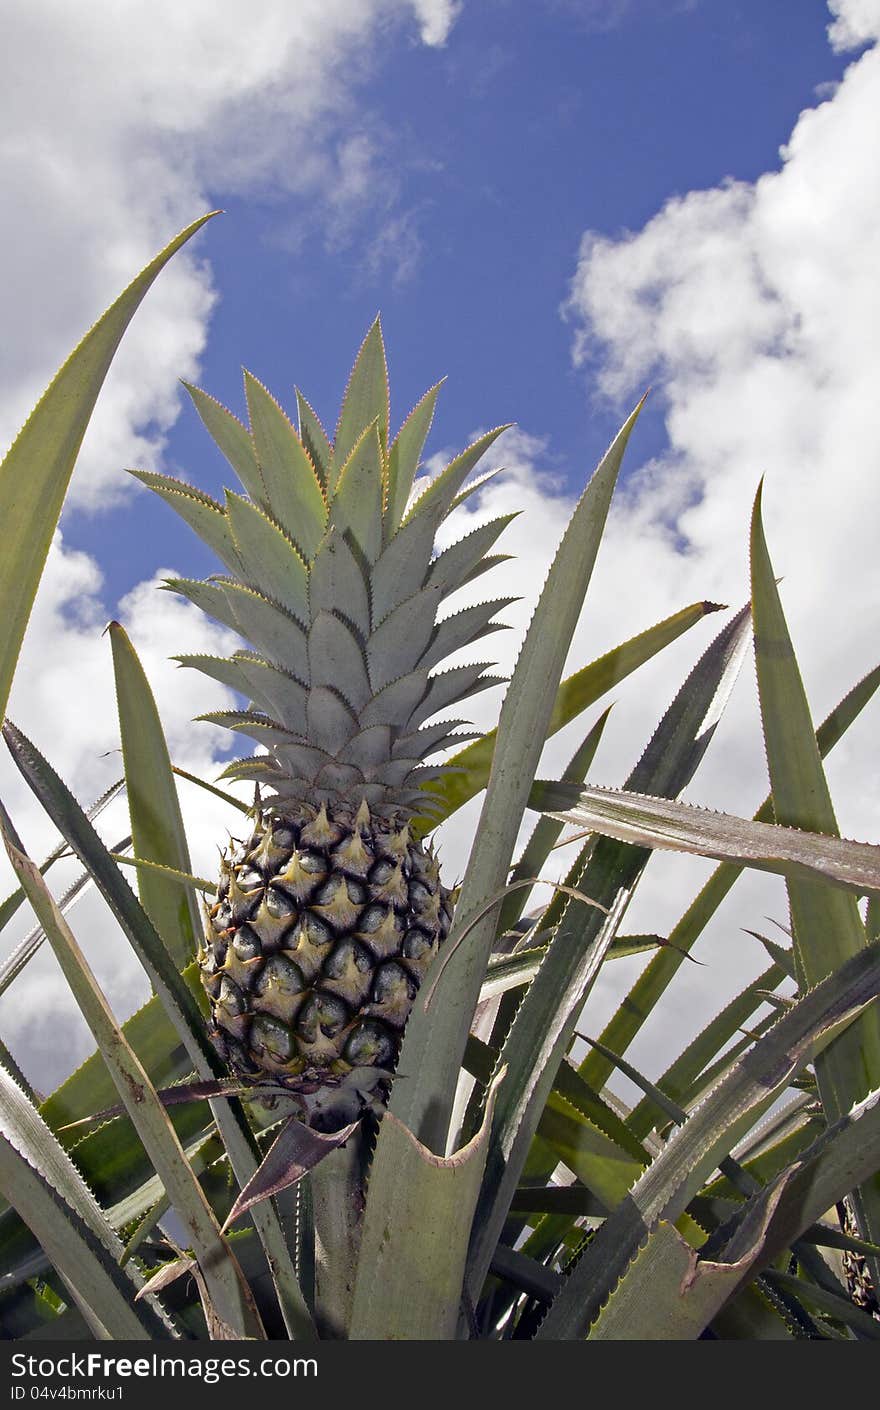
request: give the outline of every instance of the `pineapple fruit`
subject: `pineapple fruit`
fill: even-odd
[[[299,433],[263,386],[245,372],[250,430],[202,390],[187,388],[206,427],[232,466],[245,493],[227,491],[224,505],[185,482],[147,472],[133,472],[172,505],[220,558],[227,572],[203,582],[175,579],[167,583],[248,643],[226,660],[198,655],[176,658],[240,692],[248,707],[202,716],[259,742],[263,750],[228,765],[224,776],[257,784],[251,834],[224,853],[216,903],[209,908],[198,963],[211,1006],[213,1040],[234,1073],[272,1091],[289,1094],[302,1118],[320,1130],[334,1131],[383,1098],[399,1054],[401,1034],[426,969],[450,929],[452,897],[440,880],[437,857],[420,839],[431,810],[430,785],[445,766],[424,761],[465,738],[461,720],[436,716],[497,681],[486,662],[437,670],[450,654],[499,628],[495,615],[513,599],[494,599],[436,619],[442,601],[502,559],[490,551],[511,516],[496,518],[437,555],[433,540],[446,516],[472,491],[463,482],[503,428],[485,434],[438,475],[410,507],[413,483],[439,389],[427,392],[389,445],[388,383],[380,321],[365,338],[349,380],[332,446],[308,402],[297,392]]]

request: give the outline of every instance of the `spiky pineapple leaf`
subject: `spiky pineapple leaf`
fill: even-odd
[[[785,976],[780,966],[774,965],[763,972],[728,1003],[666,1069],[657,1084],[664,1096],[683,1105],[688,1090],[708,1065],[746,1023],[763,1002],[763,991],[774,989]],[[632,1109],[627,1124],[640,1139],[644,1139],[658,1123],[665,1124],[664,1115],[647,1095]],[[743,1039],[744,1046],[750,1040]]]
[[[504,678],[484,674],[490,667],[490,663],[480,662],[450,668],[435,673],[426,680],[421,695],[417,700],[405,726],[409,730],[415,729],[440,711],[486,689],[505,683]]]
[[[267,500],[267,491],[256,456],[253,439],[245,425],[217,400],[202,390],[184,381],[184,385],[205,427],[237,476],[243,488],[256,503],[265,504]]]
[[[366,572],[339,528],[331,524],[312,565],[309,583],[309,600],[310,620],[314,621],[320,611],[344,611],[347,618],[365,641],[370,634],[371,608]]]
[[[721,862],[669,934],[670,946],[650,961],[600,1035],[602,1043],[617,1053],[623,1054],[674,977],[683,961],[741,874],[742,868],[730,863]],[[816,736],[821,755],[827,755],[859,715],[880,685],[880,665],[870,672],[847,693],[818,729]],[[590,1085],[599,1091],[609,1077],[611,1068],[600,1054],[592,1052],[580,1067]],[[754,816],[754,821],[765,822],[772,820],[771,800],[768,796]]]
[[[504,887],[521,817],[546,734],[564,664],[590,580],[625,447],[638,413],[638,407],[624,424],[583,493],[560,544],[524,642],[502,709],[490,780],[453,923],[451,943]],[[457,1080],[471,1021],[494,937],[497,916],[490,911],[472,929],[439,978],[438,1000],[426,1014],[423,1004],[416,1004],[411,1014],[398,1068],[409,1080],[395,1084],[390,1107],[426,1145],[444,1150]]]
[[[427,518],[434,526],[435,533],[441,522],[462,499],[455,499],[464,482],[475,466],[492,444],[509,427],[509,423],[490,430],[451,461],[449,465],[430,482],[409,510],[403,521],[404,527],[418,518]],[[469,486],[470,491],[477,487]]]
[[[354,711],[361,711],[370,699],[373,692],[368,671],[368,662],[361,643],[346,622],[333,612],[321,610],[314,618],[308,635],[308,678],[312,687],[325,686],[335,689],[348,703]]]
[[[857,1333],[860,1340],[880,1340],[880,1322],[870,1313],[853,1302],[851,1298],[837,1294],[804,1278],[788,1274],[777,1269],[767,1269],[764,1276],[774,1289],[795,1295],[811,1310],[830,1317],[848,1326]]]
[[[494,616],[519,599],[508,597],[474,604],[446,617],[439,622],[431,635],[429,643],[419,659],[419,664],[429,669],[445,661],[456,651],[475,642],[496,631],[509,629],[507,624],[494,621]],[[421,596],[430,595],[438,602],[441,589],[429,586],[423,589]],[[386,620],[385,625],[393,620],[393,615]]]
[[[209,1042],[194,994],[171,962],[160,937],[73,795],[26,737],[7,720],[2,731],[15,763],[57,827],[92,876],[151,980],[170,1021],[199,1078],[206,1079],[224,1077],[223,1065]],[[314,1336],[314,1327],[297,1281],[277,1211],[268,1204],[255,1211],[254,1220],[269,1261],[285,1323],[292,1335]],[[238,1102],[220,1101],[213,1110],[239,1184],[249,1180],[259,1162],[258,1149],[250,1127]]]
[[[294,541],[303,557],[309,561],[314,557],[326,527],[327,506],[323,490],[313,465],[293,427],[279,405],[263,385],[249,373],[245,372],[245,390],[255,451],[265,489],[266,507]]]
[[[469,1287],[477,1294],[491,1262],[491,1250],[503,1226],[509,1201],[520,1177],[559,1063],[570,1045],[580,1012],[651,853],[645,849],[603,839],[585,853],[586,861],[574,885],[606,909],[605,914],[570,899],[548,946],[547,956],[515,1016],[499,1059],[508,1065],[508,1080],[497,1104],[487,1161],[487,1180],[481,1196],[470,1258]],[[748,644],[750,622],[743,610],[721,631],[691,672],[662,719],[629,778],[662,794],[680,792],[691,780],[709,745],[723,702],[728,698]]]
[[[547,733],[548,738],[576,717],[614,686],[700,621],[707,613],[719,610],[716,604],[699,602],[683,609],[606,653],[564,680],[558,690]],[[454,771],[439,781],[436,790],[438,795],[440,818],[445,819],[485,788],[489,777],[498,731],[493,729],[451,759]]]
[[[323,488],[326,494],[331,477],[333,454],[329,440],[319,419],[308,401],[297,387],[296,395],[299,430],[299,437],[311,459]]]
[[[474,529],[437,556],[430,565],[427,582],[441,586],[444,597],[472,579],[480,563],[508,524],[518,517],[518,511],[499,517]],[[497,560],[503,562],[506,556],[498,555]]]
[[[285,1123],[253,1177],[239,1193],[224,1225],[226,1230],[254,1205],[295,1185],[319,1163],[350,1138],[356,1129],[357,1123],[350,1124],[333,1133],[325,1134],[307,1127],[302,1121],[294,1118]]]
[[[155,701],[141,663],[126,633],[117,621],[109,625],[126,785],[135,857],[181,873],[191,873],[189,851],[167,746]],[[181,970],[195,957],[200,920],[197,898],[190,886],[182,886],[164,874],[143,870],[138,873],[138,888],[141,902],[165,944],[175,966]]]
[[[539,875],[562,831],[563,824],[546,816],[539,819],[510,875],[511,884],[528,877]],[[562,775],[563,780],[570,782],[582,782],[592,764],[611,710],[609,705],[591,728],[571,758]],[[524,889],[511,893],[504,901],[498,920],[498,933],[502,934],[519,920],[527,903],[529,893]]]
[[[835,888],[859,894],[880,890],[880,846],[745,819],[633,791],[538,781],[530,793],[530,806],[558,820],[635,845],[699,855],[792,878],[829,883]]]
[[[389,395],[387,366],[380,319],[377,317],[366,335],[357,355],[343,398],[334,439],[334,473],[338,477],[366,428],[375,422],[382,452],[387,449],[389,421]]]
[[[168,260],[212,217],[207,214],[184,229],[142,271],[94,325],[60,369],[17,436],[0,467],[0,521],[4,526],[4,551],[0,567],[0,599],[3,603],[4,627],[0,641],[0,720],[5,713],[12,679],[36,593],[73,469],[95,403],[123,334],[147,291]]]
[[[374,628],[379,626],[389,614],[425,586],[427,569],[434,539],[434,525],[426,518],[413,520],[394,534],[372,568],[370,578],[371,620]]]
[[[647,1155],[635,1159],[629,1150],[611,1138],[597,1125],[572,1105],[554,1093],[548,1100],[537,1126],[538,1135],[551,1145],[554,1152],[567,1168],[595,1195],[606,1210],[614,1208],[624,1197],[647,1163]]]
[[[241,575],[243,571],[242,559],[231,534],[227,516],[222,505],[208,495],[183,481],[149,471],[129,470],[130,475],[165,500],[213,551],[229,571]]]
[[[589,1337],[624,1339],[643,1336],[645,1309],[650,1303],[649,1326],[662,1326],[667,1340],[696,1336],[745,1280],[765,1268],[776,1286],[779,1274],[770,1267],[772,1260],[801,1237],[806,1238],[817,1226],[811,1222],[834,1205],[852,1184],[862,1182],[880,1160],[880,1094],[875,1093],[854,1108],[743,1206],[722,1241],[715,1237],[699,1256],[679,1239],[669,1224],[660,1224],[649,1236],[648,1249],[664,1228],[663,1240],[677,1255],[674,1266],[666,1275],[654,1259],[650,1268],[640,1253],[622,1281],[629,1284],[627,1306],[622,1306],[616,1291],[589,1331]],[[782,1283],[806,1302],[842,1316],[842,1300],[802,1279]],[[876,1321],[872,1331],[849,1302],[852,1323],[873,1340],[880,1336]],[[641,1301],[641,1321],[636,1312],[636,1303]]]
[[[250,653],[240,653],[234,658],[237,668],[245,679],[247,688],[256,704],[265,701],[268,706],[266,713],[273,715],[291,732],[302,734],[306,728],[306,715],[307,689],[293,677],[279,667],[263,661]]]
[[[397,532],[405,513],[422,452],[433,418],[441,381],[425,393],[404,422],[390,448],[388,458],[388,480],[386,493],[385,532],[386,542]]]
[[[242,567],[241,576],[268,597],[278,602],[303,624],[309,620],[308,575],[306,564],[291,537],[251,501],[226,491],[226,515],[234,544]]]
[[[441,628],[435,628],[435,617],[440,598],[439,589],[424,587],[396,606],[370,636],[366,651],[372,690],[374,694],[399,679],[416,665],[423,670],[429,670],[436,658],[434,647]]]
[[[754,502],[751,530],[751,567],[756,626],[755,656],[761,711],[776,824],[809,831],[795,835],[810,839],[834,856],[844,848],[852,855],[854,844],[840,843],[837,822],[816,742],[807,699],[773,573],[761,519],[761,488]],[[868,941],[855,897],[824,883],[830,878],[823,872],[818,881],[798,871],[788,871],[786,880],[792,923],[794,956],[801,990],[816,983],[848,957],[864,949]],[[834,1044],[817,1063],[817,1082],[829,1122],[841,1116],[869,1090],[880,1087],[880,1014],[875,1007]],[[863,1236],[880,1242],[880,1176],[855,1193],[857,1219]],[[880,891],[880,847],[872,849],[878,860],[872,889]],[[875,1278],[880,1276],[879,1260],[872,1265]]]
[[[140,1340],[173,1335],[173,1324],[155,1299],[135,1307],[134,1298],[144,1279],[133,1269],[119,1267],[122,1245],[76,1167],[11,1077],[0,1067],[0,1187],[36,1235],[41,1246],[67,1285],[93,1336]]]
[[[308,679],[308,655],[306,634],[301,624],[279,603],[253,588],[228,580],[219,580],[212,595],[213,606],[205,608],[235,630],[272,662],[280,663],[294,675],[304,680]],[[184,587],[175,581],[174,587],[195,601],[188,584]],[[226,601],[224,617],[219,616],[220,608],[215,593]]]
[[[178,1214],[183,1218],[211,1298],[223,1318],[239,1336],[263,1336],[262,1326],[251,1293],[231,1250],[221,1237],[219,1225],[142,1064],[126,1040],[71,931],[37,869],[24,852],[7,815],[0,804],[0,827],[8,856],[53,949],[67,983],[107,1065],[116,1089]]]
[[[778,1096],[801,1067],[840,1029],[880,995],[880,948],[857,954],[801,999],[733,1067],[684,1126],[677,1127],[660,1154],[594,1236],[540,1328],[539,1336],[555,1339],[583,1336],[645,1237],[658,1220],[676,1222],[711,1171]],[[811,1213],[804,1226],[813,1222],[819,1213]]]
[[[235,657],[229,658],[215,657],[201,653],[196,654],[183,654],[172,657],[179,665],[197,670],[244,696],[256,699],[253,694],[255,687],[243,670],[241,660]],[[267,701],[257,701],[269,714],[272,710]]]
[[[370,1179],[371,1190],[356,1277],[350,1340],[454,1340],[459,1317],[468,1236],[482,1176],[495,1093],[504,1076],[502,1071],[488,1094],[485,1124],[466,1146],[445,1158],[432,1154],[391,1112],[384,1115]]]
[[[374,564],[382,552],[382,445],[379,424],[373,421],[365,427],[344,463],[339,468],[335,491],[330,506],[330,523],[341,532],[349,534],[368,564]]]

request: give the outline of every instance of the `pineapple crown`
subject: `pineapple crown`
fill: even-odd
[[[451,654],[501,627],[493,618],[515,598],[484,601],[437,621],[438,608],[447,596],[508,556],[489,553],[512,514],[487,522],[435,557],[434,540],[444,519],[491,475],[463,489],[466,478],[505,427],[488,432],[458,455],[410,506],[413,483],[436,403],[439,383],[419,401],[389,446],[389,381],[379,318],[362,344],[348,382],[332,446],[309,402],[297,391],[299,434],[273,397],[251,374],[244,374],[250,430],[208,394],[185,383],[204,424],[236,473],[245,493],[226,491],[224,505],[184,481],[150,472],[130,472],[170,503],[220,559],[228,572],[205,580],[169,579],[165,586],[187,598],[249,643],[228,658],[191,654],[174,658],[230,686],[250,701],[244,710],[212,712],[201,717],[253,738],[267,750],[228,764],[223,777],[255,780],[277,810],[306,804],[360,805],[397,815],[429,812],[431,796],[424,786],[447,766],[423,762],[451,744],[476,737],[457,728],[467,721],[433,717],[498,681],[485,662],[435,670]]]

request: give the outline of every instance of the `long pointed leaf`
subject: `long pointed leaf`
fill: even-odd
[[[560,684],[547,732],[548,738],[569,723],[614,686],[700,621],[710,612],[720,610],[717,604],[700,602],[685,608],[604,654],[567,678]],[[454,767],[450,774],[434,783],[431,788],[437,794],[439,818],[445,819],[484,789],[488,781],[498,730],[490,730],[480,739],[455,755],[449,761]]]
[[[677,1128],[661,1153],[595,1235],[540,1328],[539,1337],[555,1339],[584,1335],[598,1310],[627,1267],[649,1230],[661,1219],[671,1223],[678,1219],[709,1173],[759,1115],[768,1108],[802,1065],[813,1057],[815,1045],[823,1044],[840,1024],[850,1020],[880,994],[880,950],[874,948],[855,956],[781,1017],[774,1026],[732,1069],[685,1125]]]
[[[4,715],[12,679],[30,613],[77,456],[97,397],[125,329],[157,275],[168,261],[212,216],[205,215],[182,231],[142,271],[88,333],[61,368],[31,414],[0,467],[0,521],[4,526],[4,550],[0,566],[0,599],[3,603],[4,627],[0,637],[0,719]]]
[[[500,1058],[508,1067],[508,1078],[498,1100],[487,1162],[487,1179],[481,1195],[470,1258],[469,1285],[473,1295],[478,1294],[490,1263],[493,1244],[498,1238],[556,1072],[572,1038],[581,1009],[649,857],[647,850],[601,839],[592,851],[576,886],[609,911],[606,919],[576,902],[570,902],[550,942],[545,959],[514,1018]],[[684,683],[628,780],[661,793],[677,793],[686,786],[702,759],[738,673],[749,638],[749,616],[743,610],[723,629]]]
[[[119,1027],[77,943],[39,873],[24,852],[0,804],[0,828],[9,858],[53,949],[66,980],[110,1070],[111,1077],[174,1206],[188,1232],[213,1303],[222,1319],[240,1336],[263,1336],[261,1323],[249,1289],[229,1245],[223,1239],[215,1217],[146,1072]]]
[[[755,653],[760,703],[776,824],[809,831],[801,835],[822,834],[820,845],[833,853],[847,844],[839,843],[837,822],[815,738],[807,700],[776,585],[761,522],[761,492],[759,488],[753,511],[751,538],[752,587],[756,625]],[[788,872],[787,885],[792,921],[794,955],[801,989],[812,986],[868,943],[855,899],[836,888]],[[870,1090],[880,1087],[880,1015],[874,1008],[833,1044],[817,1063],[816,1077],[829,1122],[839,1117]],[[856,1215],[863,1237],[880,1242],[880,1177],[874,1177],[856,1194]],[[874,1276],[880,1279],[880,1261],[872,1262]],[[880,889],[880,861],[873,888]],[[873,849],[880,860],[880,848]]]
[[[200,1079],[225,1076],[224,1068],[208,1039],[195,996],[174,967],[159,936],[104,845],[67,788],[25,736],[7,720],[2,730],[15,762],[70,846],[89,870],[144,967],[169,1018]],[[278,1280],[283,1313],[290,1335],[310,1339],[315,1331],[294,1273],[277,1212],[269,1203],[255,1208],[253,1217]],[[239,1103],[222,1100],[213,1107],[238,1182],[245,1185],[259,1165],[259,1150]]]
[[[715,870],[668,936],[670,945],[650,961],[600,1035],[601,1042],[621,1055],[639,1031],[702,932],[741,874],[742,868],[723,862]],[[826,718],[816,733],[819,750],[823,757],[835,746],[871,699],[880,685],[880,666],[877,666],[853,687]],[[610,1075],[611,1065],[595,1050],[582,1063],[581,1070],[590,1086],[599,1091]],[[754,815],[754,821],[772,821],[772,808],[769,796]]]
[[[144,1280],[134,1269],[122,1271],[117,1263],[123,1246],[69,1156],[60,1146],[33,1107],[5,1071],[0,1068],[0,1184],[4,1193],[28,1220],[42,1246],[75,1295],[88,1321],[116,1336],[143,1339],[173,1335],[173,1327],[160,1305],[154,1301],[134,1309],[133,1299]]]
[[[820,882],[858,894],[880,890],[880,846],[773,824],[756,822],[637,792],[538,781],[530,794],[530,805],[552,817],[635,845],[693,854],[786,876],[791,881]]]
[[[135,857],[185,874],[191,871],[190,856],[168,751],[152,691],[134,648],[120,623],[113,621],[108,628],[110,634],[122,748]],[[138,887],[142,905],[163,939],[175,966],[182,970],[195,956],[200,925],[198,907],[193,889],[147,868],[138,872]]]
[[[449,1158],[440,1158],[427,1149],[389,1112],[381,1122],[387,1133],[378,1145],[371,1176],[370,1197],[359,1262],[350,1335],[352,1340],[450,1340],[455,1339],[470,1226],[482,1176],[496,1085],[488,1096],[485,1123],[469,1144]]]
[[[560,544],[521,651],[502,709],[488,788],[453,925],[451,944],[505,883],[517,832],[552,713],[562,669],[590,580],[623,454],[639,410],[638,406],[624,424],[584,492]],[[428,1013],[418,1004],[410,1018],[398,1069],[407,1074],[407,1081],[395,1083],[390,1109],[428,1146],[444,1150],[456,1079],[495,931],[496,918],[491,912],[478,923],[441,975],[439,1000]]]

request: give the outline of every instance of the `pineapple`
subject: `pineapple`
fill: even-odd
[[[230,763],[223,776],[256,783],[251,834],[224,852],[216,903],[209,908],[198,965],[211,1005],[213,1041],[233,1073],[291,1098],[304,1121],[332,1132],[384,1098],[416,992],[450,925],[452,895],[440,880],[437,857],[420,837],[431,810],[430,784],[444,768],[424,761],[474,733],[460,732],[461,720],[435,717],[497,681],[486,662],[437,670],[447,656],[500,627],[495,615],[513,599],[490,600],[436,620],[443,599],[502,559],[489,552],[512,515],[483,525],[437,556],[433,547],[439,525],[469,492],[463,482],[503,428],[489,432],[460,454],[409,507],[413,480],[434,410],[438,386],[421,398],[391,445],[385,351],[378,319],[365,338],[349,380],[332,446],[308,402],[297,392],[299,434],[261,383],[244,373],[250,430],[203,391],[188,388],[202,420],[238,476],[245,493],[227,491],[224,505],[182,481],[147,472],[133,472],[174,507],[219,557],[227,572],[203,582],[175,578],[167,583],[248,643],[226,660],[199,655],[176,657],[244,695],[248,708],[202,716],[257,741],[263,750]]]

